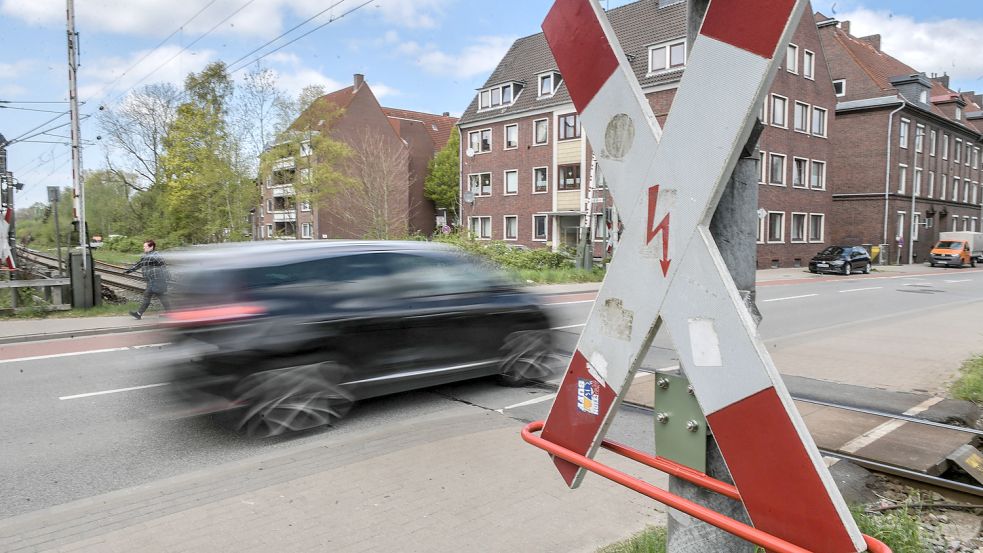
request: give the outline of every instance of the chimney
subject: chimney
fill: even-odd
[[[934,80],[944,87],[949,88],[950,77],[945,73],[941,76],[937,76]]]
[[[445,111],[445,112],[442,113],[442,116],[447,117],[451,116],[450,115],[450,113]]]
[[[364,83],[364,75],[356,73],[354,76],[354,91],[358,91]]]
[[[871,35],[858,39],[870,44],[875,50],[880,51],[881,49],[881,34],[874,34],[876,35]]]
[[[850,21],[846,20],[848,21],[841,21],[840,26],[840,27],[845,33],[849,35],[850,33]]]

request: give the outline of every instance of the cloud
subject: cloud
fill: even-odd
[[[382,83],[375,84],[370,82],[369,84],[372,91],[376,98],[381,100],[386,97],[398,96],[402,94],[400,90]]]
[[[395,49],[399,53],[413,58],[416,63],[427,72],[437,75],[444,75],[462,78],[466,78],[489,73],[496,67],[514,41],[514,37],[496,36],[484,36],[475,38],[475,43],[454,54],[449,54],[440,50],[433,44],[422,45],[415,42],[405,42]]]
[[[415,29],[432,29],[439,27],[439,22],[443,17],[444,7],[449,0],[386,0],[373,4],[385,21],[392,24]]]
[[[919,71],[927,73],[948,73],[952,78],[952,88],[958,88],[960,84],[978,89],[983,88],[983,55],[978,54],[980,39],[983,34],[983,19],[942,19],[930,21],[916,21],[910,17],[884,11],[862,8],[837,14],[836,19],[851,22],[851,34],[858,37],[880,33],[882,50]]]
[[[35,69],[39,64],[33,60],[20,60],[12,63],[6,63],[0,62],[0,79],[9,80],[21,78]]]
[[[167,82],[181,86],[189,73],[200,71],[210,62],[217,58],[217,53],[211,50],[187,51],[178,54],[182,48],[176,46],[165,46],[153,52],[126,74],[123,73],[146,55],[148,51],[136,51],[126,57],[110,57],[97,59],[87,63],[84,79],[79,88],[79,98],[88,101],[102,101],[122,94],[130,88],[152,83]]]

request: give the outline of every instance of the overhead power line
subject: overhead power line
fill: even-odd
[[[22,111],[26,111],[46,113],[55,113],[60,114],[64,112],[54,110],[50,110],[31,108],[18,107],[5,105],[0,105],[0,109],[9,109]]]

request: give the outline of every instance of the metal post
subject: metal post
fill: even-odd
[[[73,180],[73,224],[77,225],[79,236],[79,244],[84,253],[88,250],[87,235],[85,221],[84,188],[82,183],[81,166],[81,155],[77,82],[78,53],[77,46],[78,35],[75,28],[74,0],[66,0],[67,10],[67,29],[69,89],[71,122],[71,145]],[[87,266],[87,255],[82,255],[82,268]]]
[[[61,249],[60,232],[60,228],[58,216],[60,191],[58,187],[54,186],[48,186],[48,192],[49,202],[53,203],[53,208],[55,228],[55,234],[58,262],[58,270],[60,276],[65,274],[63,266],[63,261]]]

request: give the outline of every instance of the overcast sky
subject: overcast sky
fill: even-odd
[[[217,59],[230,63],[243,58],[233,69],[256,65],[249,62],[320,24],[330,23],[259,61],[278,73],[280,85],[294,96],[304,85],[320,84],[331,90],[350,85],[353,73],[363,73],[383,105],[420,111],[461,113],[515,38],[536,33],[552,2],[547,0],[502,0],[494,4],[469,0],[368,0],[323,0],[76,0],[76,10],[81,49],[79,88],[83,114],[94,114],[100,104],[113,103],[134,87],[163,80],[180,85],[186,75]],[[882,34],[882,48],[920,71],[951,74],[953,89],[983,91],[983,15],[969,20],[965,2],[929,2],[874,0],[818,0],[812,9],[841,20],[850,19],[853,35]],[[67,95],[65,0],[0,0],[0,101],[65,102]],[[35,138],[55,143],[19,143],[8,147],[8,166],[26,186],[15,201],[22,207],[45,199],[45,186],[71,186],[67,126]],[[8,139],[19,137],[58,114],[12,108],[65,111],[68,104],[0,103],[0,132]],[[279,41],[248,56],[251,51],[309,17],[333,5],[327,12]],[[104,165],[102,147],[94,144],[84,149],[84,168],[93,170]],[[91,142],[99,132],[94,117],[82,124],[82,138]],[[620,0],[601,1],[611,8],[627,3]]]

